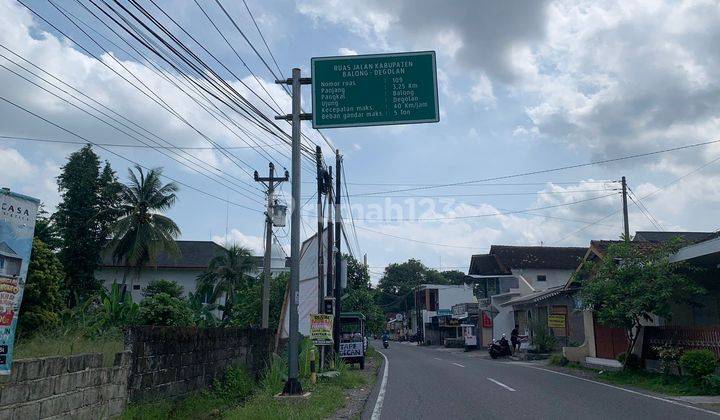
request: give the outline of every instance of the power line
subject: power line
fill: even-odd
[[[154,148],[134,135],[98,116],[60,96],[46,88],[23,76],[2,64],[0,64],[0,68],[4,69],[47,92],[71,106],[95,118],[122,133],[149,147]],[[40,79],[62,92],[70,96],[91,109],[125,128],[130,130],[155,143],[155,141],[124,123],[102,111],[63,89],[41,77]],[[251,200],[258,202],[256,199],[219,181],[194,167],[182,162],[161,150],[155,149],[157,151],[167,157],[197,173],[241,195]],[[239,184],[220,178],[224,181],[245,189],[250,192],[254,192]],[[208,166],[222,173],[220,169],[208,164]],[[177,155],[179,156],[189,162],[189,160],[181,155]],[[18,65],[20,67],[32,74],[34,74],[23,67]],[[0,54],[0,57],[7,59],[4,55]]]
[[[462,246],[422,241],[411,238],[404,237],[390,234],[361,226],[357,226],[357,230],[358,229],[366,231],[385,236],[391,237],[402,240],[433,246],[453,248],[466,249],[472,249],[476,251],[477,247]]]
[[[443,220],[471,219],[475,218],[501,216],[515,214],[519,214],[526,213],[530,211],[534,211],[568,206],[572,205],[596,200],[616,195],[616,193],[603,195],[556,205],[545,206],[521,210],[516,210],[504,212],[500,212],[477,215],[463,216],[449,216],[426,218],[359,218],[356,220],[367,221],[400,222],[442,221]]]
[[[351,195],[351,197],[366,198],[380,197],[385,198],[432,198],[455,197],[473,197],[496,196],[514,196],[537,195],[568,194],[584,192],[593,192],[614,191],[617,189],[590,189],[588,190],[575,190],[553,191],[516,192],[514,193],[484,193],[452,194],[420,195],[377,195],[373,193],[359,193]]]
[[[165,149],[190,150],[221,150],[216,147],[201,147],[179,146],[164,146],[160,145],[154,146],[149,146],[141,144],[130,144],[108,143],[96,143],[100,146],[126,148],[142,148]],[[83,145],[87,142],[54,139],[17,136],[7,135],[0,135],[0,139],[29,141],[32,142],[39,142],[65,144]],[[252,149],[254,146],[223,146],[223,149]],[[278,143],[274,145],[281,145]]]
[[[151,169],[133,160],[102,146],[100,146],[89,139],[66,128],[18,104],[0,95],[0,100],[9,104],[57,128],[71,135],[81,139],[90,144],[100,148],[113,155],[148,170]],[[234,205],[238,207],[263,214],[263,210],[259,210],[237,203],[228,200],[198,188],[176,179],[163,174],[161,176],[178,184],[207,196],[214,198],[226,203]]]
[[[580,164],[569,165],[553,168],[538,170],[515,174],[487,178],[475,180],[465,181],[421,187],[409,188],[375,192],[374,194],[384,194],[398,192],[403,192],[437,188],[452,186],[466,185],[514,178],[541,174],[573,169],[590,166],[603,164],[649,156],[703,146],[720,143],[720,140],[713,140],[676,147],[663,149],[645,153],[639,153],[620,157],[601,160]]]
[[[720,156],[717,157],[697,167],[691,171],[681,176],[676,178],[652,192],[640,198],[640,200],[644,200],[664,190],[668,187],[691,175],[695,174],[703,169],[720,161]],[[562,242],[566,239],[577,234],[618,213],[622,211],[620,208],[595,221],[583,227],[564,236],[560,239],[552,243],[555,244]]]

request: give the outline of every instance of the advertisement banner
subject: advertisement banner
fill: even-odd
[[[331,345],[333,342],[333,315],[323,314],[310,314],[310,337],[315,345]]]
[[[0,189],[0,375],[9,375],[11,371],[14,341],[20,306],[32,248],[32,244],[39,200],[18,194],[12,193],[7,189]]]
[[[548,327],[551,328],[565,328],[565,322],[566,318],[564,314],[550,314],[552,315],[548,315]]]

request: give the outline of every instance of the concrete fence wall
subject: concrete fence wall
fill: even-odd
[[[145,402],[177,398],[211,386],[215,379],[223,377],[229,366],[242,365],[257,376],[265,369],[270,352],[270,346],[273,334],[266,330],[230,328],[205,329],[170,327],[134,327],[127,330],[125,336],[126,351],[116,354],[112,366],[104,362],[102,353],[17,360],[13,365],[12,375],[0,376],[0,420],[29,419],[106,419],[121,414],[128,403]]]
[[[133,402],[146,402],[169,398],[177,398],[189,393],[209,387],[217,378],[221,378],[229,367],[235,365],[242,365],[256,375],[260,374],[267,363],[272,335],[268,330],[229,328],[213,328],[209,329],[169,327],[138,327],[128,330],[126,340],[132,358],[129,384],[129,399]]]
[[[120,414],[126,406],[128,377],[130,369],[130,352],[116,354],[113,366],[105,366],[102,354],[85,354],[69,356],[40,358],[19,360],[14,363],[11,375],[0,377],[0,419],[17,419],[60,418],[93,419],[106,418]]]

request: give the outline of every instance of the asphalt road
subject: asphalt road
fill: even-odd
[[[455,349],[444,349],[391,342],[389,349],[382,349],[381,343],[373,343],[388,359],[388,375],[378,419],[387,420],[410,419],[571,419],[692,419],[709,418],[718,419],[720,414],[690,404],[668,400],[647,393],[624,389],[544,369],[540,364],[505,361],[495,361],[483,358],[479,352],[464,353]],[[363,419],[371,419],[381,389],[382,369],[377,386],[367,405]]]

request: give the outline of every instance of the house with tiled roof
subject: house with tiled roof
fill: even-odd
[[[674,254],[670,256],[670,262],[681,262],[693,268],[692,272],[702,287],[708,292],[692,298],[692,302],[677,302],[672,305],[672,317],[666,319],[654,315],[651,320],[645,320],[633,353],[645,359],[646,366],[658,365],[657,355],[652,348],[668,342],[674,342],[680,338],[683,343],[675,343],[684,348],[709,348],[720,357],[720,342],[709,337],[717,337],[720,332],[720,236],[715,232],[637,232],[630,244],[641,252],[650,252],[669,240],[680,239],[684,245]],[[569,360],[599,365],[619,365],[615,360],[620,353],[625,352],[628,344],[625,330],[597,324],[591,311],[583,311],[583,324],[585,332],[585,341],[580,346],[563,348],[563,353]],[[579,270],[588,261],[595,261],[602,259],[610,246],[622,242],[615,240],[592,240]],[[581,276],[576,276],[564,288],[566,294],[579,290],[583,281],[593,273],[588,273]]]
[[[504,334],[509,335],[515,325],[519,325],[520,333],[529,334],[529,324],[534,319],[528,319],[528,310],[514,308],[514,302],[518,302],[527,297],[538,295],[565,285],[588,250],[584,247],[509,246],[505,245],[492,245],[488,254],[472,255],[468,276],[473,279],[476,294],[481,304],[481,308],[492,320],[492,327],[482,329],[482,344],[487,345],[492,338],[498,339]],[[549,314],[541,314],[544,320]]]
[[[115,282],[122,285],[124,278],[135,302],[139,302],[143,297],[143,291],[149,283],[159,280],[173,281],[182,286],[185,295],[196,290],[196,280],[208,267],[212,259],[226,252],[224,247],[212,241],[177,240],[176,242],[180,251],[177,255],[170,254],[166,252],[160,252],[155,261],[150,262],[141,272],[139,276],[133,271],[127,272],[126,267],[112,258],[112,249],[105,249],[101,255],[102,259],[101,266],[96,272],[95,277],[102,282],[107,289]],[[271,258],[271,274],[275,275],[284,271],[289,271],[289,264],[280,245],[276,244],[273,248],[273,254]],[[255,257],[257,269],[250,275],[257,276],[261,273],[263,265],[263,256]]]

